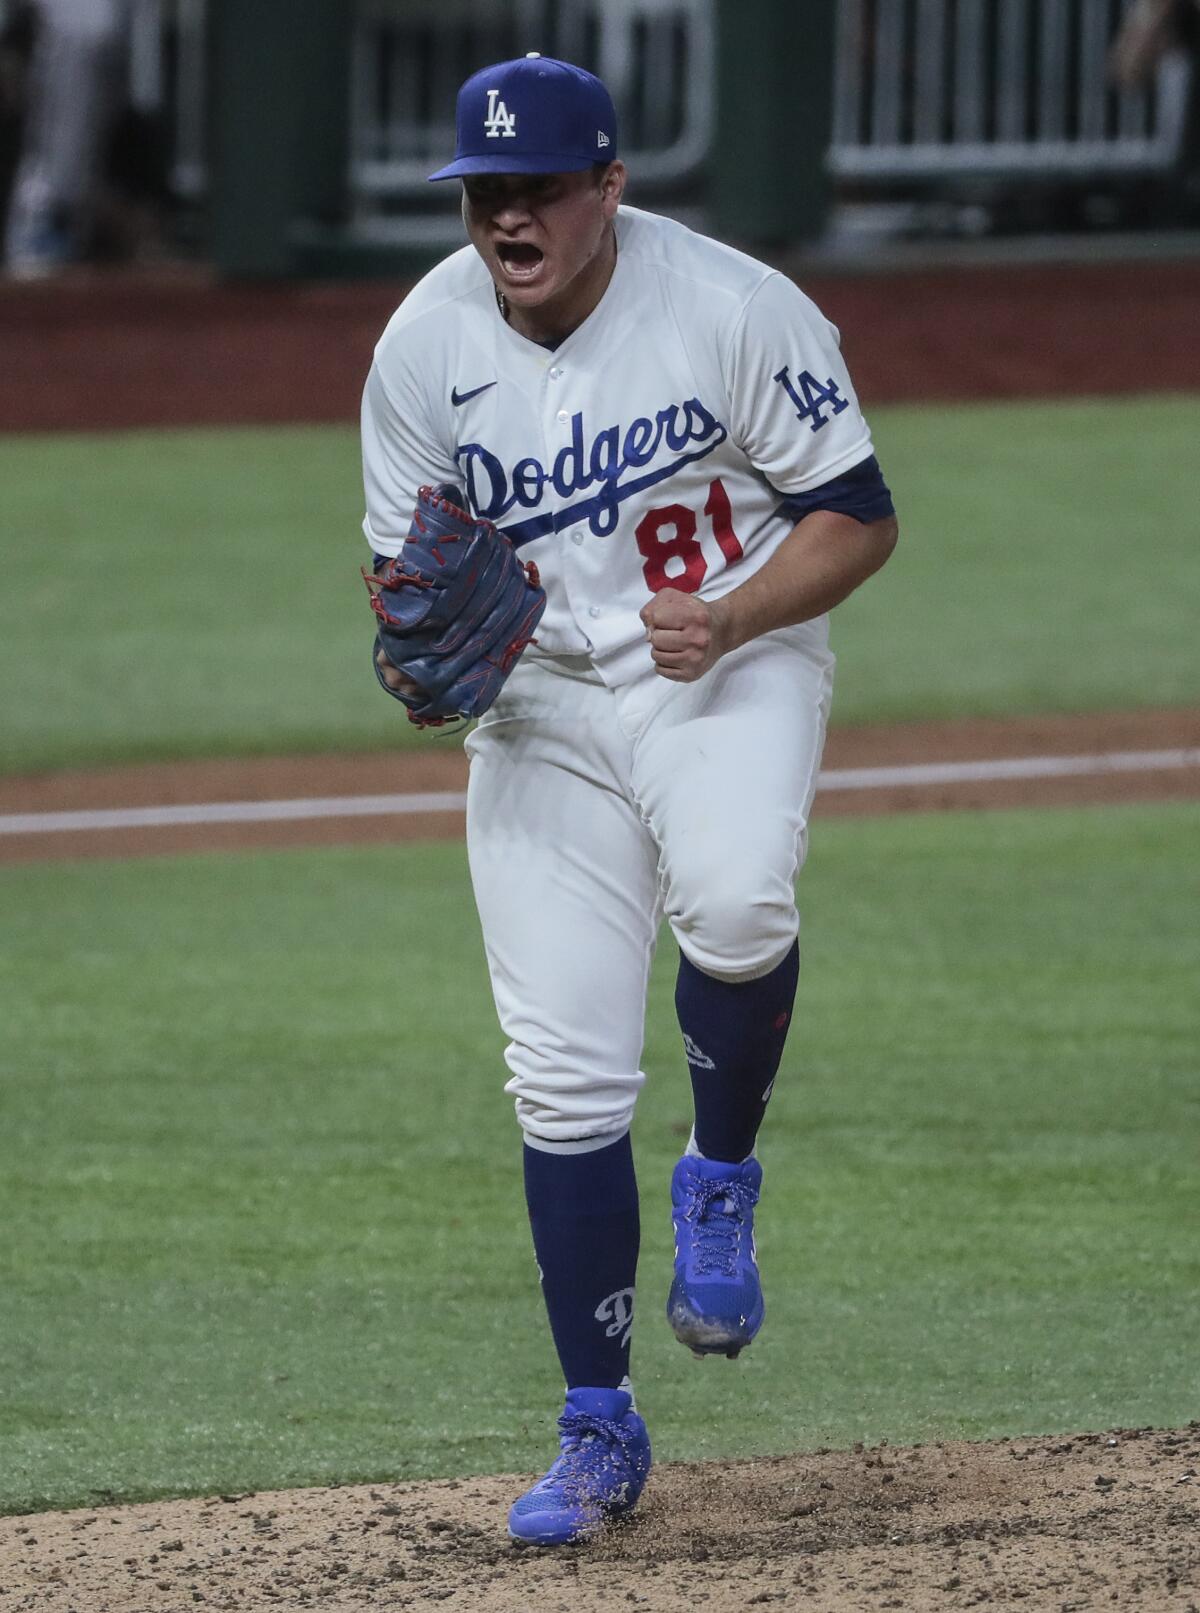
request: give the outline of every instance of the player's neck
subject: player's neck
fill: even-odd
[[[557,346],[567,339],[590,315],[598,305],[608,287],[615,269],[617,256],[616,233],[610,228],[602,249],[558,295],[532,307],[522,307],[497,290],[497,301],[502,316],[515,332],[538,345]]]

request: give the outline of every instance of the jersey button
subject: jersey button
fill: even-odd
[[[600,607],[592,605],[594,606],[589,607],[588,613],[590,618],[597,618],[601,615],[601,611]]]
[[[551,379],[559,379],[563,373],[561,368],[553,367],[548,372]]]
[[[571,532],[571,540],[577,546],[582,544],[584,540],[584,533],[577,529]]]
[[[560,410],[557,415],[557,420],[561,423],[567,423],[570,417],[565,410]]]

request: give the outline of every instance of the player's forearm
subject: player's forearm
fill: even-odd
[[[897,541],[898,529],[894,515],[865,525],[848,516],[824,510],[815,512],[800,522],[756,574],[711,606],[719,626],[722,654],[772,630],[814,619],[838,605],[885,563]]]

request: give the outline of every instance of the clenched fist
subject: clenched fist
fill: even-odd
[[[722,600],[707,603],[694,595],[667,588],[656,594],[640,613],[651,648],[652,657],[659,674],[672,681],[695,682],[731,647],[727,610]]]

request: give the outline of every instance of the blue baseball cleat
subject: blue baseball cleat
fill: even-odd
[[[632,1407],[632,1397],[627,1391],[602,1388],[577,1388],[567,1391],[565,1410],[559,1420],[561,1453],[545,1475],[510,1507],[508,1533],[518,1543],[545,1546],[567,1544],[597,1531],[606,1520],[629,1511],[639,1498],[651,1466],[651,1449],[645,1423]]]
[[[698,1356],[722,1354],[732,1359],[753,1340],[762,1323],[765,1311],[754,1243],[753,1214],[762,1180],[762,1168],[754,1158],[739,1165],[684,1155],[675,1167],[671,1187],[676,1245],[675,1275],[667,1303],[667,1318],[676,1337]]]

